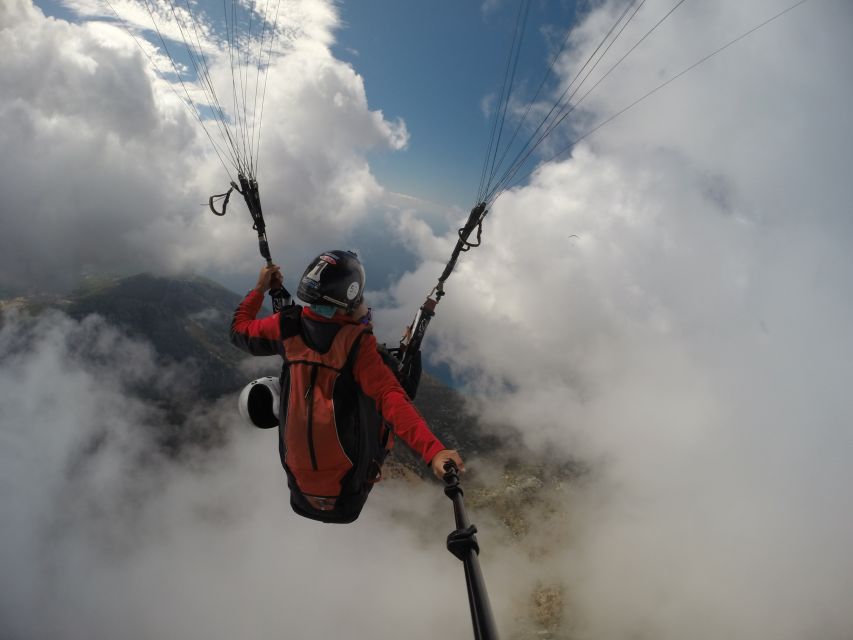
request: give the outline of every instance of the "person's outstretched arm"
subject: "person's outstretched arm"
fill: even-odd
[[[362,338],[357,359],[352,370],[356,381],[364,392],[375,401],[382,416],[392,425],[394,432],[430,466],[437,477],[441,478],[444,472],[443,466],[446,461],[453,459],[460,471],[464,470],[464,463],[457,452],[446,448],[432,432],[378,352],[375,336],[368,333]]]

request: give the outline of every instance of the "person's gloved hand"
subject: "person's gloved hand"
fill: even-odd
[[[451,461],[455,463],[460,473],[463,473],[465,469],[464,463],[456,450],[443,450],[435,455],[430,464],[433,471],[437,478],[442,479],[445,473],[444,466],[446,462]]]
[[[274,273],[271,279],[270,288],[273,291],[275,291],[283,288],[283,275],[279,272]]]
[[[270,266],[265,266],[261,269],[255,289],[263,293],[272,288],[281,288],[283,282],[283,278],[278,265],[274,265]]]

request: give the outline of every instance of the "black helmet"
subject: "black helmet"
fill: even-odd
[[[300,299],[309,304],[330,304],[350,312],[362,302],[366,274],[356,253],[348,251],[336,250],[322,253],[313,260],[303,274],[298,287],[297,294]]]

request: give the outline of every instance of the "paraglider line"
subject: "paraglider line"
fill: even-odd
[[[619,111],[609,117],[576,139],[568,146],[520,178],[518,184],[523,181],[544,166],[571,151],[575,145],[588,137],[603,127],[665,87],[710,59],[738,42],[808,1],[809,0],[799,0],[799,1],[738,36],[649,91]],[[490,200],[491,205],[499,197],[500,193],[496,193]]]

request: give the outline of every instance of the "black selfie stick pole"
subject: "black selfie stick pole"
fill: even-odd
[[[469,522],[463,500],[463,492],[459,482],[458,470],[454,462],[446,462],[444,468],[445,494],[453,501],[456,529],[447,536],[447,548],[455,556],[463,562],[475,640],[497,640],[498,637],[487,592],[478,557],[479,548],[476,536],[476,527]]]

